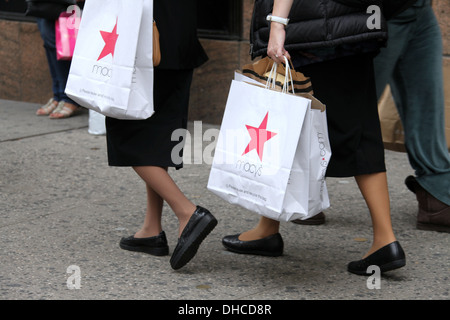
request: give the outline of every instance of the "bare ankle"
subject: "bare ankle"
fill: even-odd
[[[239,235],[238,239],[242,241],[249,241],[262,239],[272,235],[278,233],[278,230],[266,230],[268,229],[263,230],[256,228],[244,232]]]
[[[363,258],[365,258],[371,254],[375,252],[385,246],[395,241],[397,241],[396,240],[395,236],[391,235],[393,236],[386,237],[382,239],[375,239],[372,244],[371,248],[369,250],[364,256]]]
[[[161,228],[144,228],[144,227],[135,233],[134,237],[137,238],[144,238],[153,237],[158,235],[162,232]]]

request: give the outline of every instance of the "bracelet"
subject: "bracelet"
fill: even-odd
[[[287,18],[283,18],[278,16],[274,16],[271,14],[269,14],[266,18],[267,21],[276,22],[280,23],[286,26],[288,25],[289,19]]]

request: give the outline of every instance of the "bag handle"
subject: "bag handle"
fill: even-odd
[[[289,81],[292,88],[292,94],[295,94],[294,87],[293,79],[290,65],[288,60],[287,57],[284,56],[286,68],[285,66],[285,80],[283,86],[282,92],[284,93],[288,93],[289,85]]]
[[[294,87],[293,79],[290,65],[288,59],[284,55],[285,63],[285,76],[282,91],[282,93],[288,93],[289,85],[290,84],[292,88],[292,93],[295,94]],[[275,89],[276,78],[277,76],[278,63],[274,62],[270,71],[268,77],[265,88],[268,89]]]
[[[284,57],[286,65],[285,70],[285,77],[281,93],[289,93],[288,89],[290,84],[292,87],[292,94],[294,94],[295,96],[294,85],[292,74],[293,66],[292,68],[287,57]],[[277,74],[277,68],[278,66],[276,62],[274,62],[271,70],[268,77],[265,88],[268,89],[275,89],[275,85]],[[303,96],[306,98],[311,100],[311,109],[316,109],[322,111],[320,112],[325,112],[326,108],[321,102],[312,95],[308,93],[300,93],[299,95]]]
[[[275,89],[276,78],[277,74],[277,69],[278,65],[275,61],[272,65],[271,71],[269,73],[265,88],[268,89]]]

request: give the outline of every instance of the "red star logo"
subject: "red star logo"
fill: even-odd
[[[258,128],[252,126],[246,125],[246,126],[251,138],[251,140],[242,155],[247,153],[254,149],[256,149],[260,159],[262,162],[264,144],[278,133],[276,133],[267,130],[268,111]]]
[[[113,57],[117,40],[119,35],[117,33],[117,25],[118,19],[116,19],[116,23],[112,31],[113,32],[100,31],[102,37],[105,43],[105,45],[97,60],[98,61],[103,58],[109,54],[111,54]]]

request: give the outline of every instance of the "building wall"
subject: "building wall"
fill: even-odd
[[[17,100],[40,103],[46,102],[52,96],[51,91],[51,81],[40,34],[35,23],[0,20],[0,99]]]
[[[191,93],[190,116],[190,120],[201,120],[208,123],[216,124],[220,124],[228,95],[228,91],[236,69],[240,69],[244,65],[252,62],[249,53],[250,49],[249,38],[250,23],[254,0],[243,0],[243,36],[241,41],[223,41],[204,39],[200,40],[209,57],[209,61],[199,68],[195,70]]]
[[[0,99],[17,100],[38,103],[44,103],[52,96],[51,89],[51,81],[40,34],[35,23],[0,20]],[[249,31],[253,0],[243,0],[243,28],[244,32],[242,41],[225,41],[200,39],[209,57],[209,61],[195,71],[191,93],[190,120],[201,120],[207,123],[220,124],[227,98],[229,87],[235,71],[251,61],[249,54]],[[447,110],[450,105],[450,0],[433,0],[433,6],[441,26],[444,48],[443,53]]]

